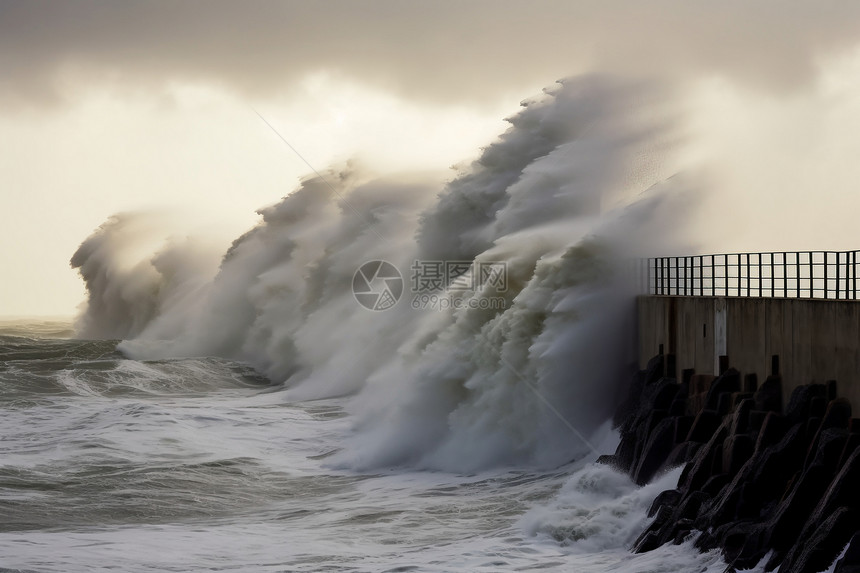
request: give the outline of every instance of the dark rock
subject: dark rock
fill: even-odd
[[[648,483],[665,462],[675,445],[674,437],[675,419],[671,418],[665,418],[652,431],[636,466],[633,470],[632,479],[639,485],[644,485]]]
[[[713,382],[716,378],[711,375],[696,374],[690,378],[688,397],[688,414],[695,415],[706,407],[707,394]]]
[[[730,476],[734,476],[740,469],[751,457],[753,453],[754,447],[752,440],[748,435],[742,434],[737,434],[727,437],[723,444],[722,472]]]
[[[734,393],[722,392],[724,393],[719,394],[717,402],[717,411],[720,416],[725,416],[731,413],[734,405]]]
[[[698,517],[697,522],[701,527],[714,527],[729,523],[736,515],[741,493],[743,487],[742,480],[734,479],[730,481],[729,476],[723,475],[719,479],[715,485],[720,487],[714,499],[702,511]],[[718,477],[715,476],[712,480]]]
[[[650,408],[668,411],[672,404],[680,389],[680,385],[675,382],[671,379],[661,379],[654,387],[653,393],[647,389],[643,392],[645,401],[650,404]]]
[[[825,397],[827,401],[831,401],[837,399],[838,394],[837,393],[838,386],[836,380],[828,380],[825,384],[826,389],[826,393]]]
[[[647,381],[647,376],[640,372],[638,376],[634,378],[634,383],[625,401],[619,409],[615,418],[616,427],[624,434],[634,431],[637,426],[655,410],[662,410],[667,411],[678,391],[679,386],[673,379],[663,378]]]
[[[717,452],[721,457],[721,450],[722,442],[725,438],[727,434],[726,424],[724,422],[713,434],[710,440],[698,450],[695,457],[684,469],[679,480],[679,487],[685,490],[690,491],[698,490],[707,480],[712,474],[712,468]]]
[[[644,422],[640,427],[639,431],[642,432],[641,437],[643,442],[658,425],[660,423],[668,416],[668,411],[663,409],[652,409],[645,418]]]
[[[799,468],[803,461],[804,452],[803,448],[804,444],[800,423],[789,429],[778,443],[765,447],[761,447],[761,434],[756,449],[759,457],[753,465],[752,481],[761,485],[763,489],[767,487],[772,491],[776,489],[780,491],[777,495],[781,495],[791,475],[792,468]]]
[[[755,393],[758,387],[757,376],[755,373],[749,373],[744,376],[742,391],[746,393]]]
[[[713,381],[707,395],[706,404],[706,408],[714,410],[718,410],[718,404],[721,394],[727,393],[731,396],[731,393],[740,391],[740,374],[735,368],[729,368],[727,371]]]
[[[737,569],[751,569],[766,555],[767,551],[763,543],[761,528],[758,524],[748,523],[731,524],[721,531],[721,535],[724,559],[732,570]]]
[[[635,459],[637,446],[634,433],[623,434],[618,446],[614,455],[614,462],[613,466],[622,472],[629,472]]]
[[[767,571],[781,565],[781,573],[816,573],[828,567],[851,538],[845,557],[837,566],[836,573],[860,573],[860,462],[860,420],[853,420],[849,401],[837,398],[835,383],[805,385],[795,388],[782,415],[782,380],[775,370],[761,385],[753,374],[742,378],[737,370],[728,368],[716,379],[685,370],[680,384],[666,375],[675,373],[674,356],[655,357],[634,379],[627,401],[616,418],[622,439],[614,455],[601,457],[598,461],[624,470],[641,486],[661,471],[685,463],[676,488],[659,494],[648,511],[653,520],[633,545],[636,552],[650,551],[666,543],[681,543],[697,531],[695,546],[702,550],[721,549],[730,571],[752,568],[770,553]]]
[[[617,469],[617,462],[615,454],[605,454],[597,457],[596,463],[609,466]]]
[[[654,516],[660,508],[665,506],[671,508],[675,507],[681,499],[681,492],[677,490],[666,490],[657,495],[649,509],[648,516],[650,518]]]
[[[722,473],[722,463],[723,447],[722,442],[716,445],[714,451],[710,471],[710,475]]]
[[[848,545],[846,552],[836,564],[834,569],[834,573],[860,573],[860,532],[856,532],[852,537]]]
[[[711,498],[709,494],[703,491],[693,491],[681,500],[677,507],[676,514],[676,518],[692,519],[698,516],[703,505],[708,502]]]
[[[674,442],[677,444],[687,441],[687,437],[694,421],[693,417],[687,416],[680,416],[675,418],[674,436]]]
[[[837,466],[849,434],[844,429],[832,428],[821,430],[809,448],[804,464],[804,468],[813,465],[820,465],[826,469],[829,473],[834,474],[838,470]]]
[[[822,520],[824,516],[831,514],[840,506],[855,508],[860,508],[860,490],[857,486],[860,481],[860,450],[855,450],[827,487],[809,520],[810,524]]]
[[[715,410],[701,410],[696,416],[686,440],[696,442],[708,442],[721,423],[721,419]]]
[[[819,394],[819,389],[816,385],[810,384],[796,387],[792,393],[785,411],[785,415],[791,424],[794,424],[805,421],[810,415],[810,403],[813,398]]]
[[[696,453],[701,446],[701,444],[694,442],[683,442],[676,445],[665,461],[663,467],[657,472],[659,473],[687,463],[696,455]]]
[[[718,547],[718,540],[709,530],[703,530],[699,536],[696,540],[694,545],[701,551],[707,551]]]
[[[810,414],[809,414],[811,418],[823,418],[827,407],[828,401],[825,396],[819,395],[814,397],[810,401]]]
[[[721,472],[720,474],[712,475],[705,483],[702,487],[702,491],[712,497],[716,497],[720,492],[731,480],[731,476]]]
[[[676,397],[672,402],[669,409],[669,416],[684,416],[686,412],[687,406],[687,398],[682,398]]]
[[[782,411],[782,380],[780,376],[769,376],[756,392],[754,397],[755,403],[755,409],[761,411],[772,411],[778,413]]]
[[[649,360],[644,373],[643,381],[645,385],[649,385],[664,377],[666,372],[666,354],[660,354],[653,357]]]
[[[616,451],[619,466],[627,468],[628,473],[634,474],[641,462],[643,453],[648,444],[654,429],[666,418],[667,410],[649,410],[643,407],[630,424],[630,430],[622,432],[622,439]]]
[[[824,467],[813,465],[806,469],[795,482],[790,492],[780,503],[775,514],[768,522],[768,544],[774,548],[785,551],[790,549],[800,534],[809,516],[819,501],[830,480]]]
[[[670,523],[672,518],[673,512],[669,507],[665,506],[659,508],[653,521],[639,537],[635,542],[633,548],[633,553],[642,553],[650,551],[662,545],[661,537],[659,533],[661,528]]]
[[[732,394],[732,406],[733,412],[742,401],[748,399],[752,400],[754,396],[754,393],[744,392],[736,392]]]
[[[703,514],[698,521],[702,528],[726,523],[742,515],[751,516],[761,513],[762,508],[779,500],[786,488],[786,483],[790,475],[786,476],[786,470],[795,467],[799,467],[802,461],[802,437],[799,425],[793,428],[779,443],[754,453],[752,459],[738,471],[731,481]]]
[[[851,420],[852,410],[850,402],[844,398],[837,398],[830,401],[828,405],[822,421],[822,428],[838,428],[847,429]]]
[[[659,534],[655,531],[646,531],[637,541],[632,549],[634,553],[644,553],[656,549],[662,545]]]
[[[758,433],[761,429],[768,412],[764,411],[757,410],[753,410],[749,412],[748,425],[748,431]]]
[[[849,433],[841,455],[837,467],[841,469],[860,444],[860,434],[854,433]]]
[[[753,407],[754,403],[752,399],[744,399],[738,404],[734,414],[732,424],[730,430],[730,435],[735,435],[744,433],[748,431],[749,419],[749,415]]]
[[[804,433],[806,441],[811,444],[815,437],[821,424],[821,417],[811,417],[806,420],[805,431]]]
[[[692,520],[686,519],[679,519],[674,528],[674,537],[671,542],[676,545],[679,545],[685,542],[690,536],[693,530],[693,525]]]
[[[857,510],[844,507],[840,507],[815,528],[809,531],[809,535],[802,538],[802,542],[795,544],[794,548],[788,553],[779,571],[803,573],[816,573],[824,570],[830,566],[860,526],[860,514]]]
[[[756,519],[762,516],[763,499],[758,490],[757,484],[750,482],[742,482],[740,485],[740,494],[737,501],[734,518],[739,520],[746,519]]]
[[[758,451],[781,441],[785,434],[789,426],[787,418],[771,411],[766,417],[758,436],[755,448]]]

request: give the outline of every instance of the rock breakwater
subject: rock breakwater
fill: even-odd
[[[759,385],[756,373],[744,374],[728,366],[728,358],[721,358],[721,375],[714,377],[685,370],[680,381],[665,374],[675,372],[673,355],[658,355],[634,378],[626,401],[619,407],[615,420],[622,437],[615,454],[601,457],[600,461],[626,472],[640,485],[672,467],[685,466],[676,489],[663,492],[655,500],[649,514],[655,519],[635,542],[634,551],[645,552],[667,543],[680,543],[694,534],[696,546],[702,550],[721,549],[730,570],[749,568],[767,558],[765,569],[789,573],[817,573],[830,567],[850,541],[850,546],[834,570],[838,573],[860,573],[860,433],[860,419],[853,418],[850,402],[838,396],[836,381],[798,386],[784,405],[777,357],[773,357],[772,373]]]

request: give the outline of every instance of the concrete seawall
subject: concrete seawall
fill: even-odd
[[[661,351],[675,355],[676,371],[665,373],[681,381],[684,369],[694,369],[696,374],[717,375],[720,369],[720,356],[727,356],[728,365],[746,374],[755,373],[762,381],[776,366],[783,379],[783,403],[787,403],[792,391],[798,386],[814,382],[821,383],[832,379],[837,381],[840,395],[848,399],[856,412],[860,409],[860,301],[777,298],[642,296],[638,299],[639,367],[645,369],[648,360]]]

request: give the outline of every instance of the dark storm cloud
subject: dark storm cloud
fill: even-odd
[[[126,87],[156,87],[173,80],[204,80],[256,95],[268,95],[289,86],[309,72],[325,70],[415,98],[431,101],[479,100],[507,90],[548,83],[558,77],[588,68],[642,74],[676,74],[697,71],[724,73],[759,86],[783,88],[797,85],[808,79],[817,59],[860,40],[860,3],[855,0],[820,2],[763,0],[758,2],[674,0],[574,1],[403,1],[239,2],[211,1],[153,2],[0,0],[0,94],[30,101],[61,101],[78,89],[107,82]]]

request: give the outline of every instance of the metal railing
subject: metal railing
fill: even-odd
[[[661,257],[648,259],[647,278],[648,292],[655,295],[765,297],[786,298],[810,298],[840,300],[858,300],[858,251],[801,251],[702,255],[675,257]]]

